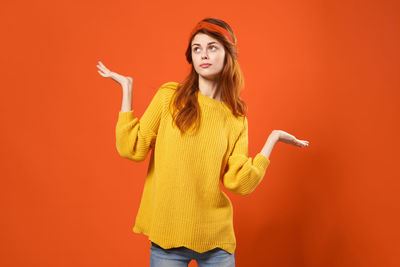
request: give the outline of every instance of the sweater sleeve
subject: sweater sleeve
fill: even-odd
[[[118,119],[115,130],[116,136],[116,147],[120,156],[138,162],[145,160],[150,149],[154,146],[162,114],[163,94],[163,86],[157,90],[149,105],[140,119],[135,116],[135,111],[133,110],[125,112],[119,112]]]
[[[247,195],[254,191],[255,189],[262,180],[265,174],[267,168],[270,163],[270,160],[259,152],[254,158],[248,157],[248,124],[246,116],[244,122],[244,127],[235,144],[232,152],[228,159],[226,170],[223,177],[223,184],[230,192],[242,195]]]

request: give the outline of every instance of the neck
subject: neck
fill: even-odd
[[[220,94],[221,96],[220,90],[218,90],[218,83],[213,80],[206,79],[203,77],[199,75],[199,89],[200,93],[214,99],[221,101],[221,99]]]

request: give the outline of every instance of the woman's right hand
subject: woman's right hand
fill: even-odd
[[[101,61],[99,61],[97,66],[99,69],[98,71],[100,75],[107,78],[109,77],[120,84],[123,88],[123,89],[127,88],[126,89],[132,90],[132,86],[133,80],[131,77],[121,75],[117,73],[111,71],[104,66]]]
[[[278,141],[293,145],[300,147],[308,147],[309,143],[309,141],[304,140],[300,140],[298,139],[294,136],[284,131],[280,130],[276,130],[272,131],[278,136]]]

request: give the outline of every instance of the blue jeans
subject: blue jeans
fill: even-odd
[[[193,259],[197,261],[198,267],[235,267],[235,251],[231,254],[228,252],[218,247],[203,253],[199,253],[188,248],[182,246],[176,248],[164,249],[155,243],[151,242],[151,246],[150,267],[187,267],[190,261]]]

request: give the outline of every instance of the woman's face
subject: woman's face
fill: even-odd
[[[197,73],[206,79],[214,80],[224,67],[224,63],[225,51],[224,46],[219,41],[212,37],[203,33],[196,34],[191,43],[192,63]],[[201,65],[206,63],[211,65],[207,66],[203,66]]]

